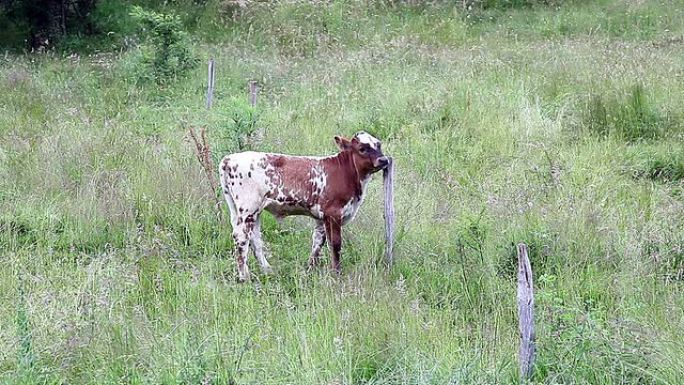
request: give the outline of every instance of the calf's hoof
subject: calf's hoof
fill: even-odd
[[[320,266],[320,259],[316,258],[309,258],[308,262],[307,263],[307,270],[310,271]]]
[[[245,283],[250,281],[250,275],[248,271],[238,271],[238,282],[241,283]]]

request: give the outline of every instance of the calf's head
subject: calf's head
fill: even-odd
[[[335,141],[340,151],[348,151],[351,155],[357,168],[360,172],[371,173],[376,172],[384,168],[389,164],[389,160],[382,152],[381,147],[381,143],[378,139],[363,131],[356,133],[351,140],[339,136],[335,136]]]

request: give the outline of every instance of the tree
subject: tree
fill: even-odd
[[[76,32],[92,33],[92,24],[90,18],[90,12],[94,9],[97,0],[43,0],[39,1],[25,0],[0,0],[0,23],[4,26],[0,33],[0,43],[14,48],[21,46],[33,50],[43,49],[53,47],[63,39],[67,33]]]

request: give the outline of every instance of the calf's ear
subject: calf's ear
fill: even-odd
[[[336,144],[340,151],[345,151],[351,148],[351,142],[347,139],[343,137],[337,136],[335,136],[334,139]]]

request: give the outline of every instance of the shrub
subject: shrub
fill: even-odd
[[[141,57],[138,63],[138,76],[142,79],[153,80],[159,84],[164,84],[183,76],[197,64],[198,60],[193,56],[187,34],[184,30],[180,18],[172,13],[164,14],[144,9],[135,5],[130,15],[139,22],[143,32],[143,43],[141,47]]]
[[[257,124],[259,117],[257,110],[245,101],[239,98],[230,98],[226,103],[219,106],[215,109],[216,113],[216,121],[212,124],[216,126],[216,133],[214,143],[212,144],[214,160],[217,163],[223,155],[233,152],[249,150],[251,146],[250,140],[257,128]]]

